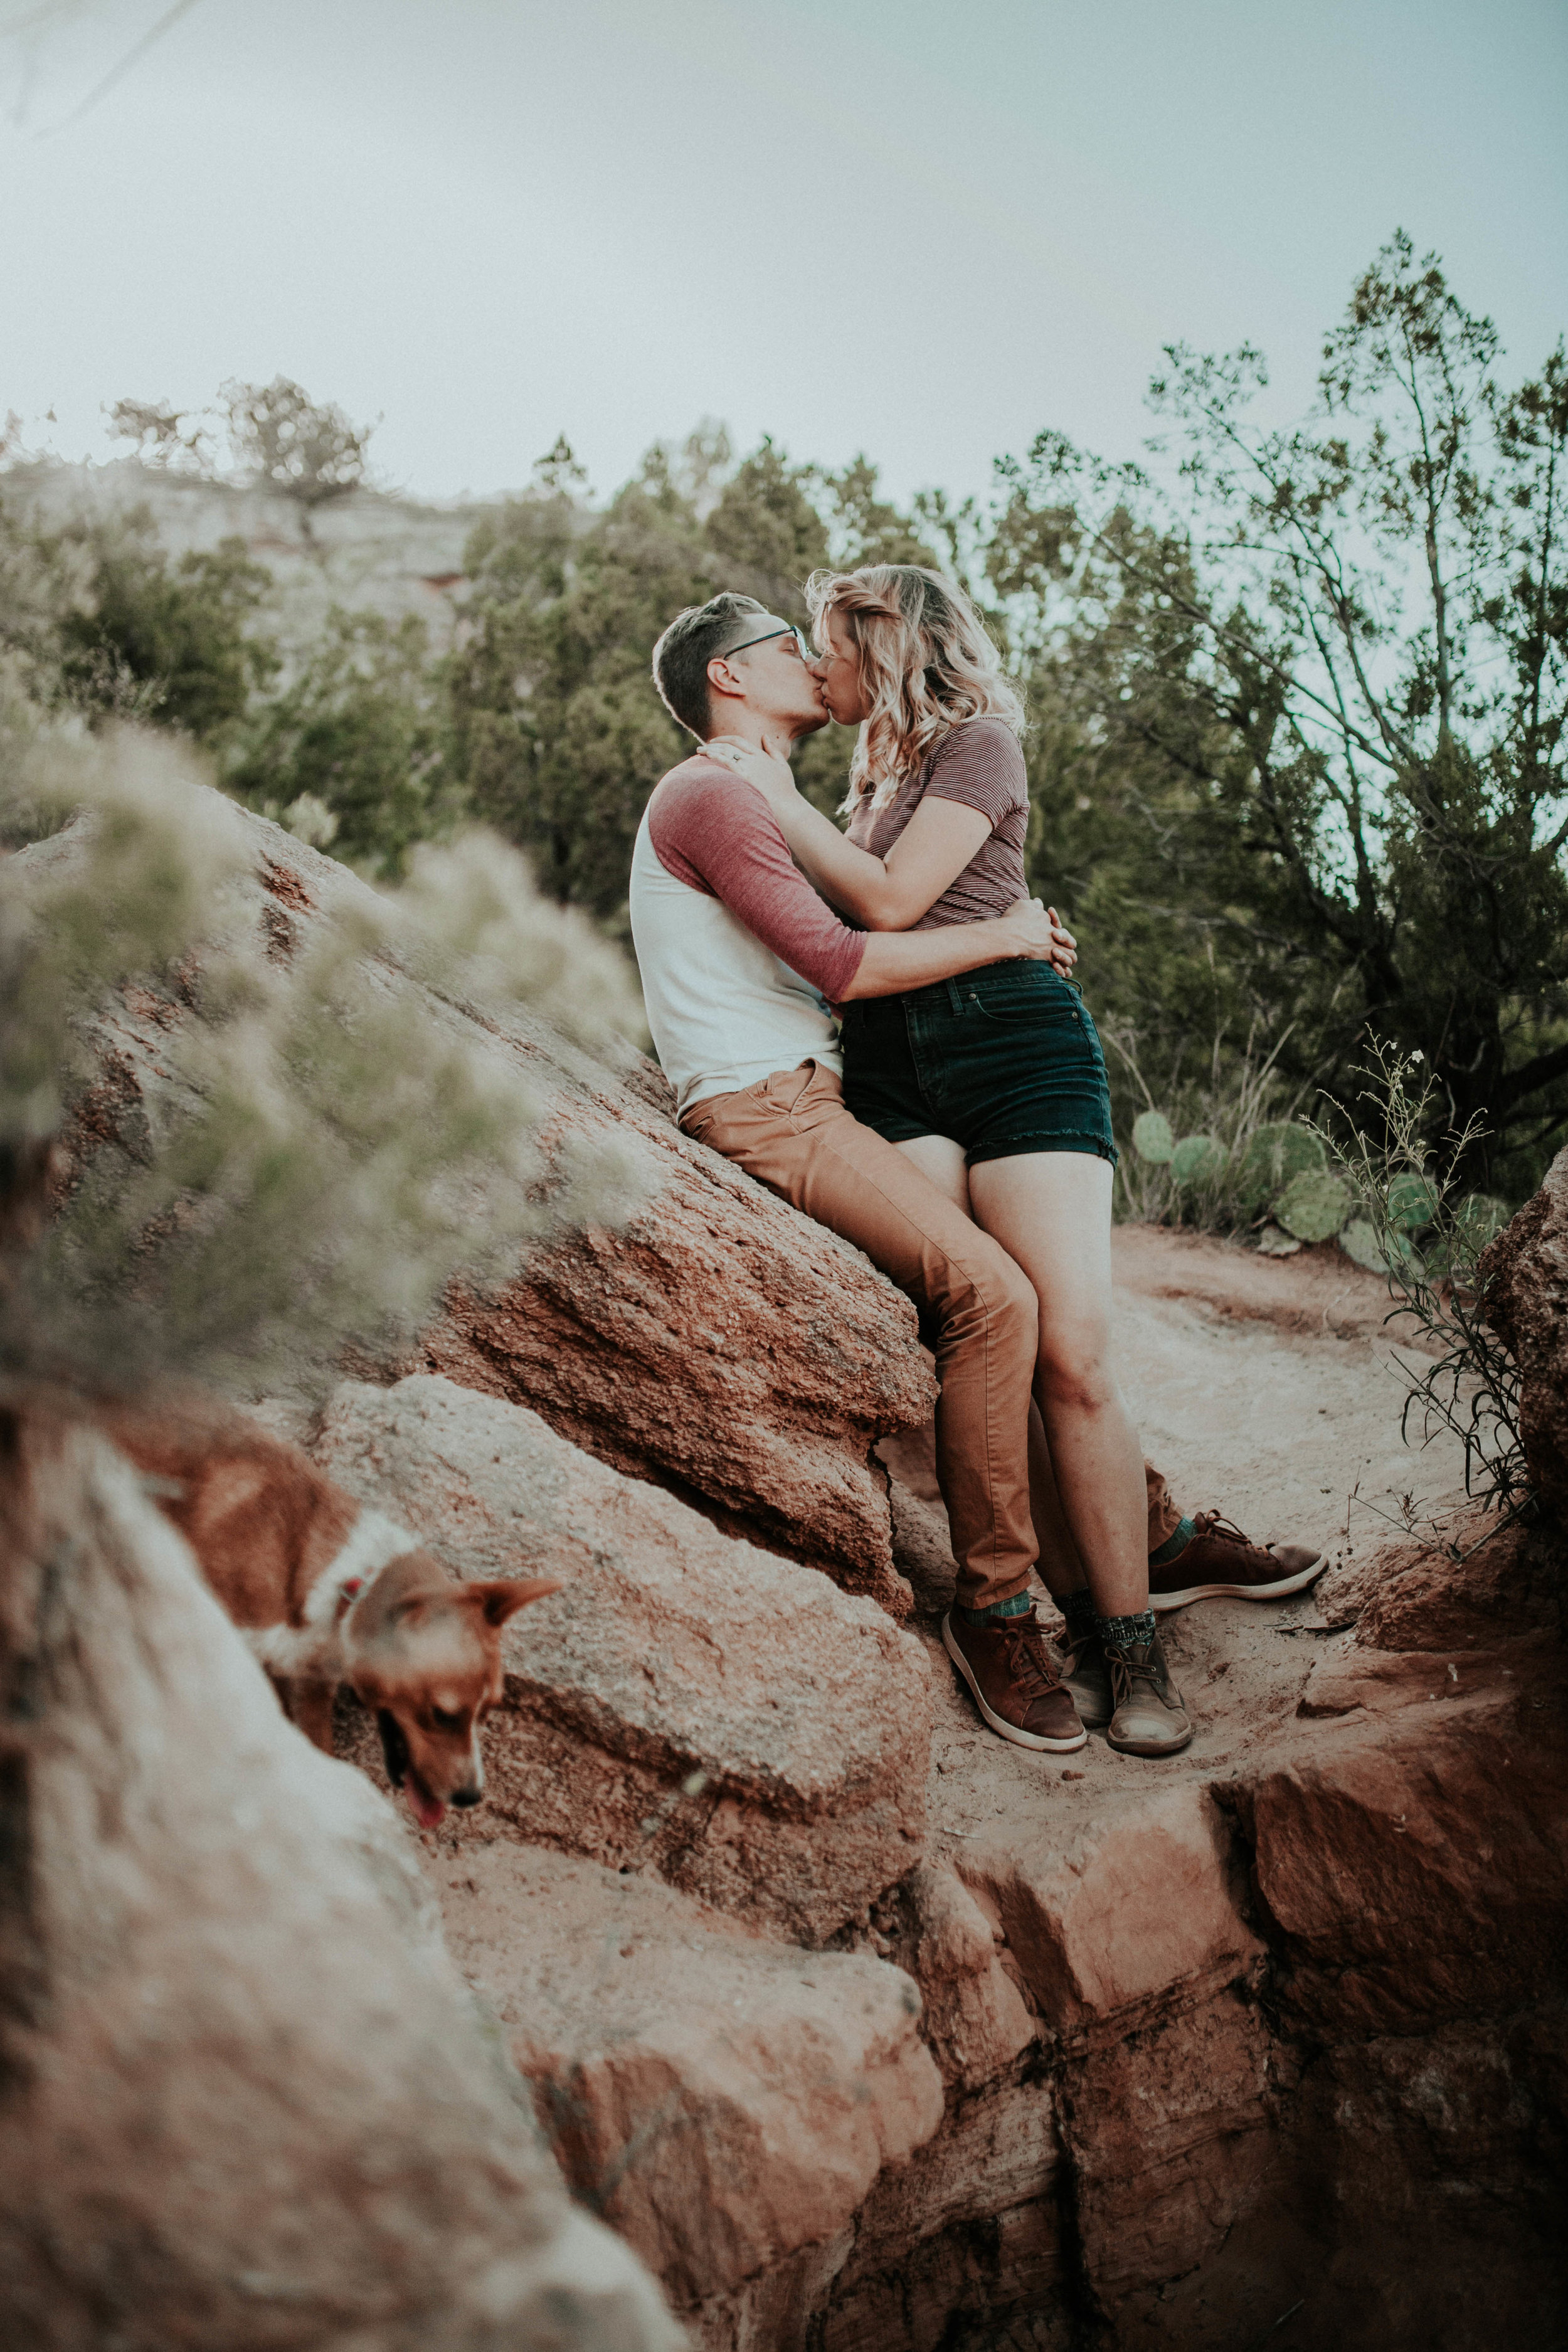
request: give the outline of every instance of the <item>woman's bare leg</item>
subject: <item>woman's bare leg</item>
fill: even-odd
[[[1028,1470],[1031,1516],[1039,1549],[1038,1570],[1053,1599],[1060,1603],[1068,1594],[1084,1591],[1089,1581],[1063,1507],[1047,1435],[1037,1401],[1031,1400],[1028,1433]]]
[[[1031,1516],[1039,1549],[1039,1573],[1047,1589],[1056,1600],[1084,1587],[1087,1579],[1062,1505],[1038,1403],[1030,1402],[1028,1447]],[[962,1147],[948,1137],[931,1135],[904,1141],[898,1146],[940,1190],[973,1218],[968,1165]]]
[[[1110,1166],[1097,1156],[1076,1152],[1040,1152],[983,1162],[967,1171],[971,1213],[1030,1276],[1039,1299],[1041,1340],[1037,1392],[1063,1508],[1088,1579],[1093,1606],[1102,1618],[1135,1614],[1148,1607],[1147,1506],[1142,1453],[1110,1364]]]

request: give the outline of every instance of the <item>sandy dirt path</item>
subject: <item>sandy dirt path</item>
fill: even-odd
[[[1319,1546],[1331,1567],[1400,1538],[1400,1497],[1412,1495],[1424,1519],[1462,1500],[1462,1462],[1457,1444],[1444,1437],[1424,1449],[1402,1443],[1399,1422],[1405,1391],[1395,1366],[1384,1286],[1329,1248],[1273,1264],[1241,1247],[1148,1228],[1121,1228],[1115,1235],[1119,1368],[1146,1447],[1187,1509],[1222,1507],[1257,1540],[1289,1538]],[[1290,1717],[1316,1657],[1352,1638],[1326,1625],[1312,1591],[1276,1603],[1205,1601],[1160,1620],[1167,1654],[1197,1727],[1193,1745],[1181,1757],[1158,1763],[1117,1756],[1097,1734],[1078,1755],[1047,1759],[1008,1746],[984,1729],[927,1622],[919,1628],[931,1650],[938,1726],[930,1796],[938,1841],[1058,1839],[1088,1811],[1143,1797],[1173,1780],[1224,1778]]]
[[[1402,1497],[1409,1496],[1423,1522],[1462,1500],[1462,1456],[1446,1434],[1425,1445],[1403,1441],[1400,1422],[1407,1390],[1398,1361],[1423,1360],[1384,1325],[1389,1304],[1384,1285],[1330,1248],[1274,1264],[1239,1246],[1143,1228],[1122,1228],[1115,1234],[1118,1353],[1123,1384],[1147,1453],[1165,1470],[1186,1507],[1222,1507],[1258,1541],[1293,1538],[1333,1553],[1399,1532]]]

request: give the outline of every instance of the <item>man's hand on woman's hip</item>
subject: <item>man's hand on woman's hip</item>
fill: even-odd
[[[1077,944],[1075,937],[1061,925],[1056,909],[1035,898],[1020,898],[995,923],[1008,942],[998,950],[998,961],[1012,956],[1049,962],[1064,978],[1069,975],[1077,961]]]

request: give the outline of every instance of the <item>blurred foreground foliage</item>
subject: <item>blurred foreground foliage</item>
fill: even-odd
[[[535,1143],[543,1111],[519,1070],[448,1011],[453,999],[476,1005],[502,1029],[511,1008],[533,1007],[591,1045],[638,1024],[636,990],[623,957],[584,917],[539,899],[521,854],[490,836],[416,850],[401,892],[353,894],[289,958],[268,952],[254,834],[232,802],[204,786],[189,751],[148,730],[119,726],[91,735],[34,719],[14,701],[0,709],[0,824],[11,852],[0,861],[0,1369],[121,1390],[162,1374],[307,1387],[348,1340],[382,1350],[418,1328],[453,1273],[481,1283],[512,1269],[520,1243],[560,1223],[618,1213],[626,1173],[613,1153],[547,1167]],[[121,987],[162,991],[171,1006],[151,1131],[70,1172],[54,1142],[84,1088],[113,1071],[98,1028]],[[46,1222],[46,1196],[64,1181],[67,1194]]]
[[[278,667],[243,550],[220,550],[201,577],[140,541],[46,545],[0,507],[0,631],[41,700],[83,712],[90,726],[130,714],[204,744],[230,790],[373,876],[399,876],[414,844],[476,816],[530,856],[542,893],[624,938],[626,871],[640,812],[657,778],[691,747],[651,691],[647,651],[673,612],[728,586],[803,618],[802,583],[822,562],[923,561],[962,576],[985,610],[1028,701],[1032,887],[1061,907],[1081,940],[1080,978],[1107,1044],[1119,1135],[1149,1110],[1216,1148],[1179,1183],[1124,1160],[1121,1210],[1226,1225],[1250,1216],[1218,1169],[1240,1169],[1255,1130],[1347,1098],[1374,1036],[1431,1074],[1432,1147],[1470,1190],[1522,1198],[1568,1129],[1568,364],[1561,346],[1528,381],[1504,383],[1492,326],[1460,302],[1436,262],[1397,236],[1363,276],[1326,343],[1315,402],[1294,428],[1257,423],[1262,357],[1173,350],[1152,396],[1158,429],[1148,467],[1108,466],[1045,432],[1023,458],[1002,461],[990,500],[889,502],[865,457],[836,472],[793,461],[769,439],[739,459],[717,425],[650,451],[635,479],[596,502],[564,438],[536,467],[530,488],[474,529],[458,643],[437,660],[416,629],[340,613],[301,669]],[[831,727],[801,747],[802,783],[822,807],[837,804],[852,743]],[[199,463],[190,428],[171,412],[121,404],[144,448],[171,465]]]

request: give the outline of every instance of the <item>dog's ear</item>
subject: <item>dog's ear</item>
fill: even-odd
[[[488,1624],[499,1628],[522,1607],[563,1589],[563,1579],[548,1577],[526,1580],[469,1580],[464,1587],[465,1595],[479,1605]]]

